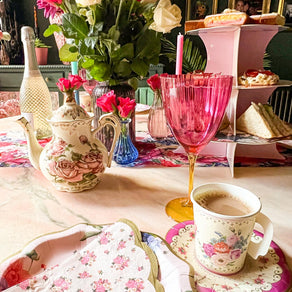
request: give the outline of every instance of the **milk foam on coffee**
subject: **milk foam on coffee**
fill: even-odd
[[[223,215],[232,216],[239,216],[246,215],[252,212],[251,208],[245,205],[242,201],[226,192],[219,190],[221,191],[210,191],[202,193],[199,197],[196,198],[197,203],[206,209],[212,212]]]

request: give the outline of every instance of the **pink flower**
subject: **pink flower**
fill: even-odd
[[[83,80],[79,75],[75,75],[69,74],[68,79],[70,81],[71,87],[72,88],[75,90],[79,89],[83,84],[87,80]]]
[[[122,249],[126,247],[126,242],[123,240],[121,240],[118,245],[118,249],[117,247],[118,250]]]
[[[125,256],[117,256],[113,261],[113,263],[115,266],[117,270],[123,270],[127,267],[128,267],[129,258],[123,257]]]
[[[132,289],[128,289],[131,291],[142,291],[144,288],[142,279],[129,279],[127,283],[125,284],[127,288],[134,288]]]
[[[214,248],[213,245],[209,244],[205,244],[204,242],[203,247],[203,248],[207,256],[210,257],[215,254]]]
[[[28,290],[30,287],[30,280],[28,279],[24,281],[19,284],[19,287],[23,290]]]
[[[104,292],[112,290],[111,287],[111,283],[106,279],[99,279],[98,281],[94,281],[92,285],[93,285],[93,291],[98,292]]]
[[[92,276],[86,271],[83,272],[78,274],[80,275],[78,277],[82,279],[88,278]]]
[[[136,103],[134,99],[130,99],[129,97],[124,98],[122,97],[118,97],[119,105],[117,106],[119,113],[119,114],[121,118],[125,118],[129,117],[133,110],[135,109]]]
[[[263,279],[259,277],[255,279],[254,278],[254,282],[257,284],[263,284],[265,282],[264,279]]]
[[[231,251],[230,252],[230,257],[233,261],[234,260],[238,259],[241,255],[241,251],[240,249],[236,249]]]
[[[225,266],[230,260],[230,259],[228,254],[221,253],[216,254],[212,255],[211,259],[214,264],[218,266]]]
[[[62,4],[63,0],[37,0],[37,4],[39,9],[44,9],[44,15],[47,19],[48,18],[51,16],[53,18],[56,12],[63,12],[58,5]]]
[[[114,112],[117,107],[116,99],[116,95],[115,95],[113,90],[112,90],[107,93],[103,95],[96,100],[96,105],[101,108],[103,112]]]
[[[53,156],[58,156],[62,155],[65,150],[65,149],[67,145],[67,144],[63,139],[59,138],[57,141],[52,144],[51,145],[49,149],[50,154]]]
[[[65,279],[66,278],[61,277],[60,278],[56,280],[53,282],[55,286],[60,287],[64,290],[68,290],[70,286],[70,282],[69,284]]]
[[[75,163],[65,159],[61,159],[57,161],[51,161],[49,165],[50,173],[51,175],[55,175],[69,182],[77,182],[82,180],[83,179],[83,175],[79,170]]]
[[[75,75],[69,74],[68,79],[64,78],[60,78],[56,84],[57,85],[61,92],[72,92],[77,89],[79,89],[86,80],[83,80],[79,75]]]
[[[70,81],[68,79],[64,78],[60,78],[56,84],[60,90],[61,92],[65,92],[69,90],[70,88]]]
[[[90,173],[88,172],[97,173],[102,172],[104,171],[104,167],[101,153],[100,152],[96,153],[94,152],[90,152],[85,155],[84,154],[78,162],[77,163],[78,168],[79,166],[79,171],[83,173]]]

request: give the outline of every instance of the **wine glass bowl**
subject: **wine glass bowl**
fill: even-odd
[[[227,75],[202,73],[198,74],[175,75],[170,75],[161,77],[162,96],[167,121],[176,139],[183,147],[188,154],[189,162],[189,188],[188,197],[175,199],[169,202],[166,207],[166,212],[170,217],[179,222],[193,219],[192,202],[191,204],[190,195],[193,188],[194,168],[196,159],[201,150],[210,142],[215,135],[223,118],[231,94],[232,86],[232,76]]]

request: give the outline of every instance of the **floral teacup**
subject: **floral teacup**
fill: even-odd
[[[265,255],[268,251],[273,235],[273,227],[271,221],[264,215],[260,213],[261,207],[261,203],[257,196],[245,189],[237,186],[219,183],[201,185],[193,190],[191,197],[193,203],[194,217],[194,221],[196,230],[195,241],[195,254],[197,259],[204,267],[210,271],[218,274],[227,275],[233,274],[241,270],[243,267],[247,253],[254,259],[261,255]],[[251,238],[256,221],[263,227],[264,233],[264,239],[259,243],[252,242]]]

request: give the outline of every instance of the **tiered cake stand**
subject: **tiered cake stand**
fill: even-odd
[[[280,31],[286,29],[286,27],[275,25],[267,25],[256,24],[242,26],[234,25],[200,29],[186,32],[191,35],[198,35],[203,41],[205,45],[207,53],[207,65],[205,71],[210,72],[228,74],[234,76],[234,82],[230,101],[226,113],[230,122],[229,133],[225,136],[219,135],[218,141],[212,141],[201,153],[206,154],[227,157],[232,177],[234,176],[234,164],[235,156],[254,157],[272,159],[285,159],[277,150],[275,141],[253,137],[240,137],[236,131],[236,119],[250,106],[252,102],[265,104],[274,90],[278,87],[283,86],[290,86],[292,81],[282,80],[275,86],[257,86],[249,87],[239,86],[237,82],[239,76],[245,71],[249,69],[263,69],[263,60],[266,47],[272,38]]]

